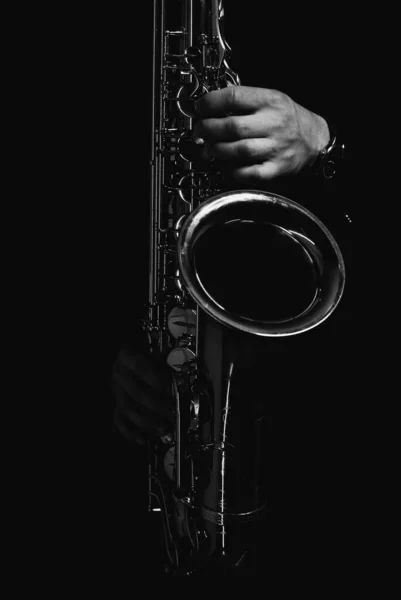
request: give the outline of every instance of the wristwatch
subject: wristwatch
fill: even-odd
[[[339,141],[339,137],[335,128],[330,122],[325,119],[328,125],[330,134],[330,138],[328,143],[320,153],[312,168],[315,175],[322,176],[327,179],[333,178],[341,164],[344,158],[345,145]]]

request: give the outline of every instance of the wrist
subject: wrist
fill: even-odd
[[[331,137],[329,126],[325,119],[323,117],[319,117],[320,121],[319,133],[318,138],[318,154],[320,154],[328,145],[330,141]]]
[[[341,143],[336,129],[331,122],[327,121],[321,117],[318,118],[321,119],[319,133],[316,146],[317,152],[316,158],[310,164],[309,173],[329,179],[333,178],[344,157],[344,144]]]
[[[310,167],[312,167],[317,163],[322,152],[330,145],[331,135],[328,123],[326,122],[324,118],[317,115],[316,133],[314,139],[313,157],[309,164]]]

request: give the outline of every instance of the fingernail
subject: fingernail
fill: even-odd
[[[198,145],[204,145],[205,141],[204,139],[199,137],[195,137],[194,139],[194,143]]]

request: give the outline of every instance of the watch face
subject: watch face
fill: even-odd
[[[324,177],[329,179],[334,176],[343,158],[344,152],[344,145],[333,145],[329,150],[323,159],[323,163],[322,168]]]
[[[333,177],[335,175],[336,171],[336,163],[333,157],[327,157],[324,162],[323,165],[323,173],[324,177],[329,179]]]

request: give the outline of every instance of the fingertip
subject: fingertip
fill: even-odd
[[[207,101],[208,96],[210,96],[210,92],[203,92],[194,102],[194,110],[197,116],[205,116],[205,109],[208,103],[208,99]]]
[[[161,436],[161,441],[165,444],[169,444],[173,442],[173,435],[172,433],[168,433],[166,434]]]
[[[198,99],[194,104],[194,111],[197,116],[202,116],[202,110],[201,99]]]

